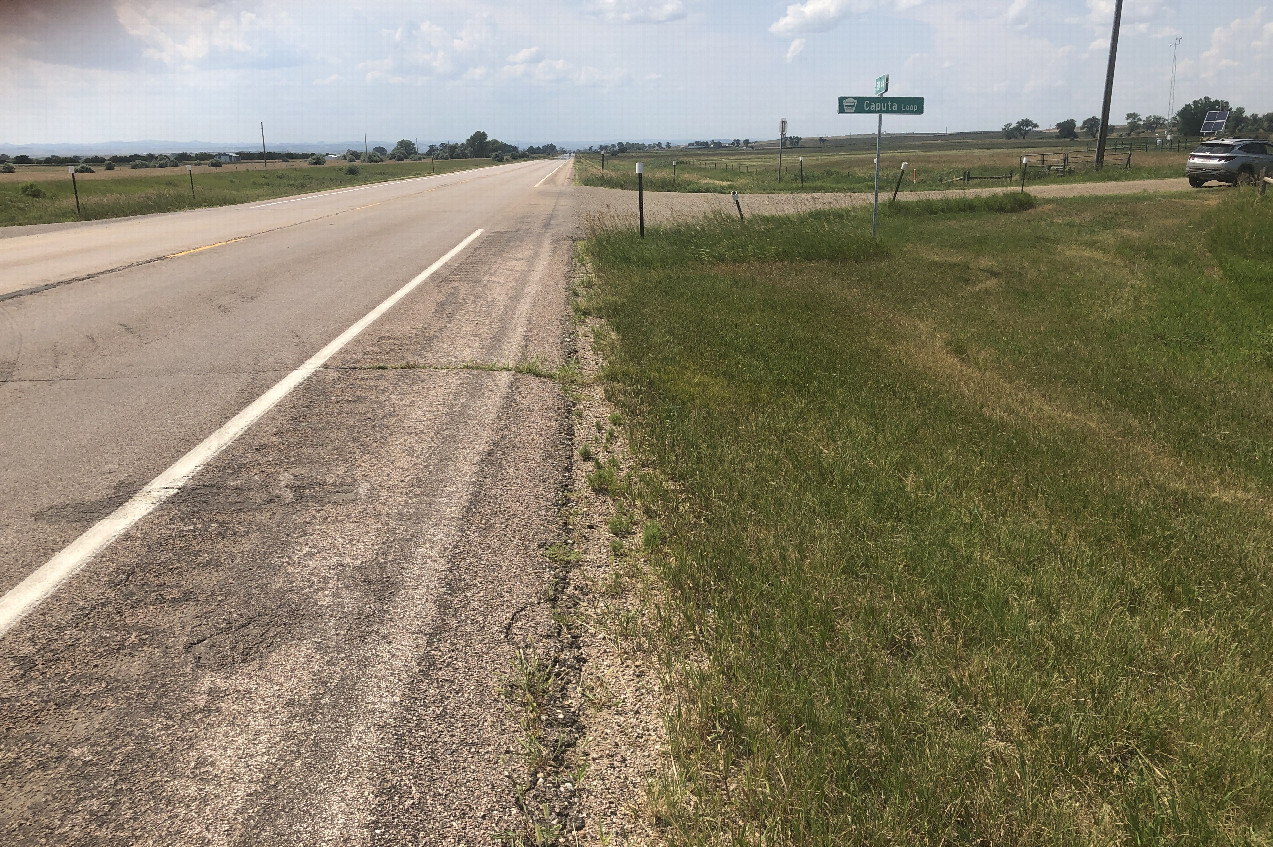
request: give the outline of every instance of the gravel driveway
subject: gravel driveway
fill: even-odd
[[[731,194],[647,192],[645,196],[646,224],[663,224],[715,214],[737,215]],[[739,195],[744,215],[799,213],[824,208],[870,205],[872,197],[871,193],[812,193],[808,194],[757,194]],[[590,226],[636,226],[638,219],[637,199],[633,191],[576,185],[576,196],[582,220]],[[1112,182],[1054,184],[1026,187],[1030,193],[1043,198],[1192,190],[1184,177],[1178,178]],[[1016,188],[995,187],[941,191],[907,192],[898,195],[901,200],[930,199],[961,195],[979,196],[1020,190]]]

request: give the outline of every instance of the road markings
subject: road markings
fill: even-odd
[[[0,635],[5,634],[27,614],[85,566],[91,559],[141,519],[181,489],[202,468],[366,328],[481,236],[484,230],[478,229],[315,354],[154,479],[131,499],[92,527],[0,598]]]
[[[195,248],[164,256],[165,259],[169,259],[187,255],[199,252],[243,240],[243,238],[235,238]]]
[[[548,174],[535,185],[534,188],[538,188],[546,181],[554,175],[568,160],[565,160],[556,168]]]

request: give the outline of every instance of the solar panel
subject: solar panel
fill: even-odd
[[[1201,129],[1201,134],[1206,135],[1210,134],[1215,135],[1223,134],[1229,115],[1229,111],[1211,111],[1207,113]]]

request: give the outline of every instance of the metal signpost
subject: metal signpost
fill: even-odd
[[[880,162],[882,133],[882,119],[884,114],[897,115],[922,115],[924,111],[924,97],[886,97],[881,95],[887,93],[889,82],[889,75],[884,75],[876,79],[876,97],[839,97],[839,114],[877,114],[877,138],[875,168],[874,203],[872,221],[872,237],[876,239],[878,219]]]

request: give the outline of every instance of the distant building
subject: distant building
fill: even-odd
[[[219,153],[215,155],[216,159],[224,163],[237,163],[241,162],[241,158],[238,154],[232,153]]]

